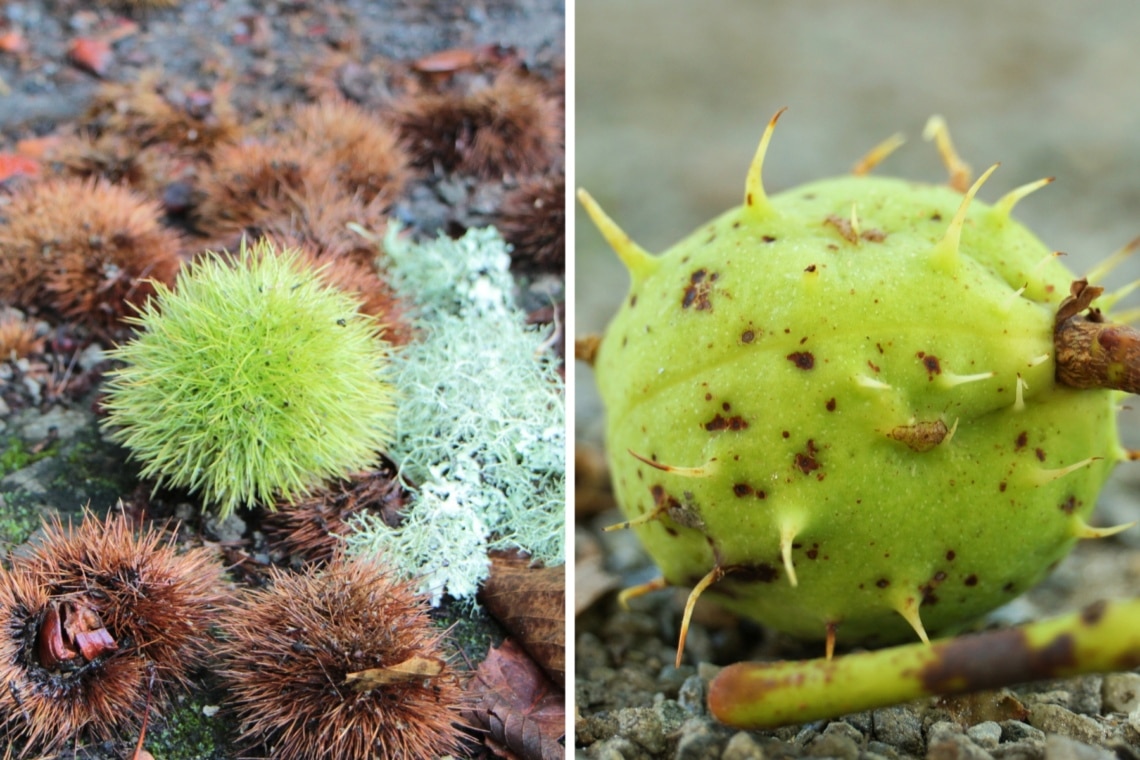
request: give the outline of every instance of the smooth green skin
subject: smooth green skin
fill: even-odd
[[[635,529],[669,584],[692,587],[716,566],[732,571],[705,592],[730,609],[806,640],[824,638],[831,623],[841,642],[888,643],[916,635],[898,611],[917,604],[927,631],[940,631],[971,620],[1029,588],[1070,551],[1104,481],[1123,453],[1116,438],[1113,392],[1060,388],[1054,383],[1053,316],[1074,278],[1040,241],[1001,210],[973,201],[957,249],[939,246],[964,196],[948,188],[875,177],[844,177],[806,185],[770,198],[771,213],[762,219],[744,207],[727,212],[636,273],[629,296],[603,337],[595,362],[597,382],[607,410],[607,449],[619,504],[632,519],[674,499],[672,512]],[[956,431],[930,450],[917,452],[889,435],[896,427],[938,421]],[[884,239],[849,241],[829,218],[849,219],[856,205],[860,230],[885,232]],[[791,586],[780,557],[780,530],[795,534],[792,557],[799,584]],[[710,467],[705,477],[662,471],[637,460],[631,452],[670,467]],[[1090,457],[1102,459],[1049,482],[1047,473]],[[986,373],[993,377],[950,387],[947,376]],[[1023,409],[1015,406],[1018,375],[1025,381]],[[814,363],[806,370],[792,355],[807,352]],[[865,387],[859,377],[889,384],[889,389]],[[718,418],[744,424],[716,429]],[[923,363],[936,356],[939,372]]]

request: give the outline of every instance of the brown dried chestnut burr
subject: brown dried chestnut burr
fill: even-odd
[[[12,570],[0,574],[0,683],[0,715],[7,737],[22,742],[24,752],[50,752],[77,739],[105,740],[138,729],[150,709],[160,713],[175,691],[187,684],[189,672],[204,662],[209,640],[207,631],[228,599],[221,581],[222,569],[209,549],[197,548],[181,554],[156,528],[136,533],[125,517],[112,515],[103,520],[88,512],[79,526],[64,526],[58,517],[44,526],[42,539],[28,555],[14,558]]]

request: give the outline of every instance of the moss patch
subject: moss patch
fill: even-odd
[[[229,733],[226,729],[226,723],[214,712],[217,705],[211,706],[201,697],[186,700],[180,707],[170,711],[165,720],[148,732],[146,743],[147,750],[156,758],[163,760],[223,760],[230,757]],[[204,707],[211,715],[203,713]]]

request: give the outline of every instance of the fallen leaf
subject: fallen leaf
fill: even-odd
[[[481,700],[466,716],[471,720],[488,731],[487,744],[500,757],[517,757],[523,760],[561,760],[566,756],[562,740],[565,734],[565,708],[561,689],[555,687],[530,657],[512,639],[507,639],[499,649],[492,649],[477,671],[471,689]]]
[[[0,52],[15,54],[23,52],[27,49],[27,44],[25,39],[21,33],[15,30],[9,30],[0,34]]]
[[[604,552],[598,539],[585,529],[577,529],[575,535],[575,561],[574,614],[579,615],[587,609],[596,601],[611,590],[618,587],[621,582],[619,577],[607,571],[604,565]]]
[[[68,47],[67,57],[75,66],[102,78],[113,59],[113,54],[110,44],[102,39],[82,37],[72,40]]]
[[[469,49],[450,49],[433,53],[418,59],[412,63],[412,69],[426,73],[438,73],[454,71],[474,65],[479,58],[477,51]]]
[[[415,657],[388,667],[370,669],[345,674],[344,684],[358,692],[363,692],[385,685],[429,678],[440,675],[445,664],[440,659]]]
[[[0,153],[0,183],[14,176],[22,176],[33,177],[38,175],[40,171],[40,164],[33,159],[18,155],[6,153]]]
[[[533,567],[527,559],[497,555],[492,557],[491,573],[479,592],[479,600],[496,619],[500,621],[534,659],[559,686],[565,685],[565,566],[547,568]]]
[[[616,502],[612,489],[608,470],[604,454],[600,448],[592,445],[579,443],[575,448],[575,515],[580,521],[584,518],[599,514],[616,507]]]

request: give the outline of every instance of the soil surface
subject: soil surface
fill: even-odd
[[[188,0],[184,2],[80,2],[76,0],[8,0],[0,4],[0,156],[34,155],[60,137],[85,132],[96,117],[90,110],[106,87],[155,76],[163,93],[180,108],[209,110],[224,96],[249,134],[269,134],[298,106],[332,96],[377,112],[391,106],[413,78],[423,91],[444,82],[455,89],[484,87],[495,66],[509,67],[545,84],[554,100],[560,98],[565,61],[564,12],[562,0],[489,0],[475,3],[348,0],[344,2]],[[145,520],[180,520],[179,542],[223,547],[242,568],[231,577],[235,584],[260,584],[270,563],[288,567],[291,558],[270,546],[261,530],[262,512],[243,510],[225,522],[210,517],[190,494],[152,490],[137,478],[138,465],[99,433],[100,385],[115,338],[45,313],[29,314],[37,343],[29,357],[0,362],[0,528],[6,553],[19,551],[45,514],[78,515],[85,504],[101,514],[124,498],[133,516]],[[417,169],[387,214],[421,236],[454,235],[499,221],[505,197],[526,178],[521,175],[486,177],[429,166]],[[195,688],[162,718],[150,722],[145,746],[157,758],[236,758],[232,718],[217,709],[224,696],[211,672],[196,673]],[[561,261],[518,267],[519,300],[537,323],[561,322],[564,275]],[[485,613],[445,605],[439,614],[440,626],[454,625],[455,661],[474,667],[503,632]],[[186,204],[193,203],[194,184],[174,181],[152,195],[168,214],[165,222],[196,241]],[[77,741],[59,758],[123,758],[133,756],[135,736],[96,746]],[[490,757],[481,733],[472,732],[469,757]],[[22,178],[4,173],[0,180],[15,188]],[[548,174],[562,175],[560,151]]]

